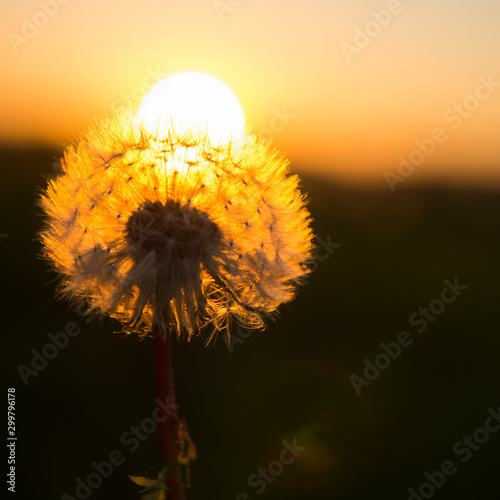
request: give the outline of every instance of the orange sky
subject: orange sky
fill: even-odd
[[[401,157],[414,159],[412,183],[436,177],[446,182],[500,182],[500,2],[496,0],[376,0],[357,1],[347,0],[200,0],[170,1],[28,0],[2,3],[0,21],[3,40],[1,47],[0,142],[49,143],[61,146],[74,139],[96,117],[109,115],[115,107],[129,99],[137,103],[146,90],[164,76],[186,70],[205,72],[225,82],[239,98],[248,121],[257,133],[274,124],[274,142],[289,155],[294,165],[335,178],[387,185],[387,171],[397,175]],[[428,154],[415,152],[417,139]],[[437,128],[440,143],[429,139]]]

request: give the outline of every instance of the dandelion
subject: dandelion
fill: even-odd
[[[247,328],[263,328],[266,319],[276,314],[279,306],[294,297],[296,287],[308,272],[307,266],[312,250],[310,220],[303,196],[298,189],[299,177],[290,174],[288,160],[271,145],[248,133],[239,141],[213,142],[208,133],[190,130],[179,132],[173,128],[149,130],[131,110],[97,122],[76,145],[68,147],[62,160],[63,174],[50,182],[40,202],[47,216],[47,225],[41,234],[45,257],[50,260],[61,277],[59,294],[70,299],[87,301],[90,309],[120,320],[125,332],[154,337],[157,396],[175,404],[170,347],[170,332],[175,332],[179,338],[190,338],[211,324],[211,338],[221,331],[230,343],[230,326],[233,321]],[[186,465],[177,445],[181,421],[175,412],[159,429],[163,455],[162,464],[169,477],[165,484],[159,478],[154,484],[158,492],[169,490],[169,498],[183,498],[178,464]],[[138,484],[153,484],[152,480],[134,478]]]
[[[229,342],[229,326],[234,319],[244,327],[261,328],[266,318],[277,310],[278,306],[294,298],[295,286],[307,272],[307,262],[311,249],[311,231],[303,197],[297,189],[298,177],[288,174],[288,162],[282,155],[254,137],[238,145],[231,144],[212,146],[207,137],[177,136],[173,130],[162,139],[135,124],[133,116],[122,114],[110,120],[100,122],[85,135],[77,146],[68,148],[62,162],[64,174],[50,183],[41,203],[48,216],[48,226],[42,235],[46,255],[62,275],[61,294],[72,298],[89,300],[91,307],[121,321],[126,331],[149,334],[155,317],[163,336],[172,327],[179,336],[190,338],[209,322],[215,332],[224,331]]]

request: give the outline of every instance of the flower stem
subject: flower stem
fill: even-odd
[[[156,395],[162,403],[174,409],[165,420],[158,422],[158,429],[161,453],[161,466],[162,468],[177,461],[179,453],[178,444],[178,432],[180,420],[174,405],[176,404],[175,395],[173,373],[171,332],[168,330],[165,338],[163,338],[158,327],[156,322],[154,322],[153,330],[154,342],[154,362]],[[180,465],[176,465],[170,470],[167,480],[168,492],[167,496],[168,500],[186,500],[184,491],[182,473]]]

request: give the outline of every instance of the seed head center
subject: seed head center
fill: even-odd
[[[156,262],[169,267],[186,260],[195,260],[198,265],[213,249],[222,236],[216,224],[212,222],[207,214],[187,205],[182,206],[178,201],[168,200],[165,205],[159,202],[146,202],[130,216],[126,228],[126,238],[135,250],[135,257],[136,263],[151,252],[156,252]]]

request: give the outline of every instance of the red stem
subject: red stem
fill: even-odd
[[[171,339],[172,335],[168,329],[165,340],[160,334],[155,322],[153,328],[154,344],[154,363],[156,396],[160,399],[163,404],[167,405],[171,408],[176,404],[174,387]],[[179,450],[177,440],[178,438],[177,433],[180,422],[176,409],[174,409],[163,422],[158,421],[158,430],[160,442],[162,468],[176,461],[178,457]],[[168,492],[167,496],[168,500],[186,500],[183,485],[182,471],[180,465],[176,465],[169,472],[167,480]]]

